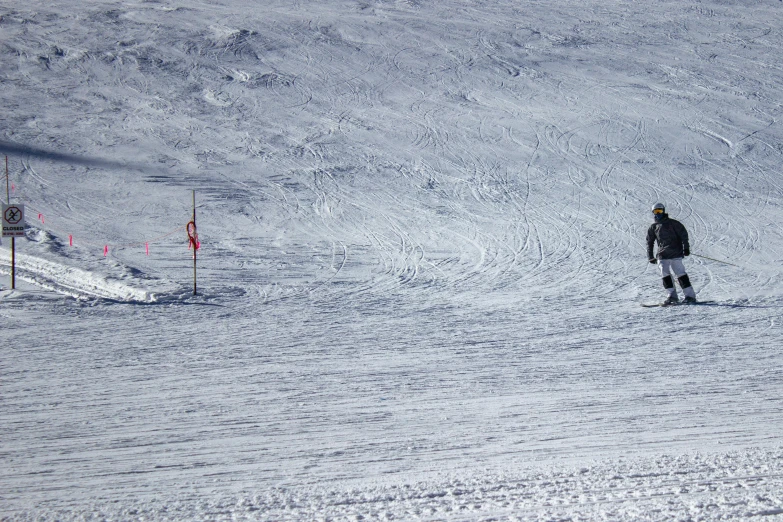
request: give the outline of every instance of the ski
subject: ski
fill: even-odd
[[[686,303],[686,302],[671,303],[669,304],[661,302],[662,303],[641,303],[641,307],[662,307],[683,306],[706,305],[715,303],[715,301],[709,300],[704,301],[698,301]]]

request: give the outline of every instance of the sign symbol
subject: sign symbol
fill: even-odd
[[[25,233],[24,212],[24,205],[20,204],[13,205],[7,204],[2,204],[2,237],[24,237]]]
[[[4,216],[5,220],[8,224],[13,225],[18,224],[22,220],[23,212],[19,208],[14,206],[11,206],[6,208]]]

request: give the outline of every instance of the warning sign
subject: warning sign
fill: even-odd
[[[3,237],[23,237],[25,234],[24,209],[24,205],[16,204],[2,204],[2,219]]]

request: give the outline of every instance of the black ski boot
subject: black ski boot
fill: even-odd
[[[676,296],[678,295],[670,295],[663,303],[664,306],[675,305],[679,303],[680,302],[678,297]]]

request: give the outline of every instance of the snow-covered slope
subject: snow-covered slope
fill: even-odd
[[[780,420],[783,211],[780,111],[781,4],[772,0],[632,3],[621,1],[399,1],[47,2],[0,2],[0,71],[3,81],[0,151],[9,154],[13,202],[25,203],[29,232],[17,242],[18,289],[9,290],[9,241],[0,245],[0,340],[5,351],[0,361],[0,515],[10,518],[281,519],[341,518],[666,520],[777,515],[783,513]],[[647,263],[644,240],[653,203],[660,201],[687,226],[693,243],[686,267],[704,306],[645,310],[637,304],[663,298],[657,267]],[[192,190],[197,200],[199,296],[192,296],[193,272],[185,225],[192,217]]]

